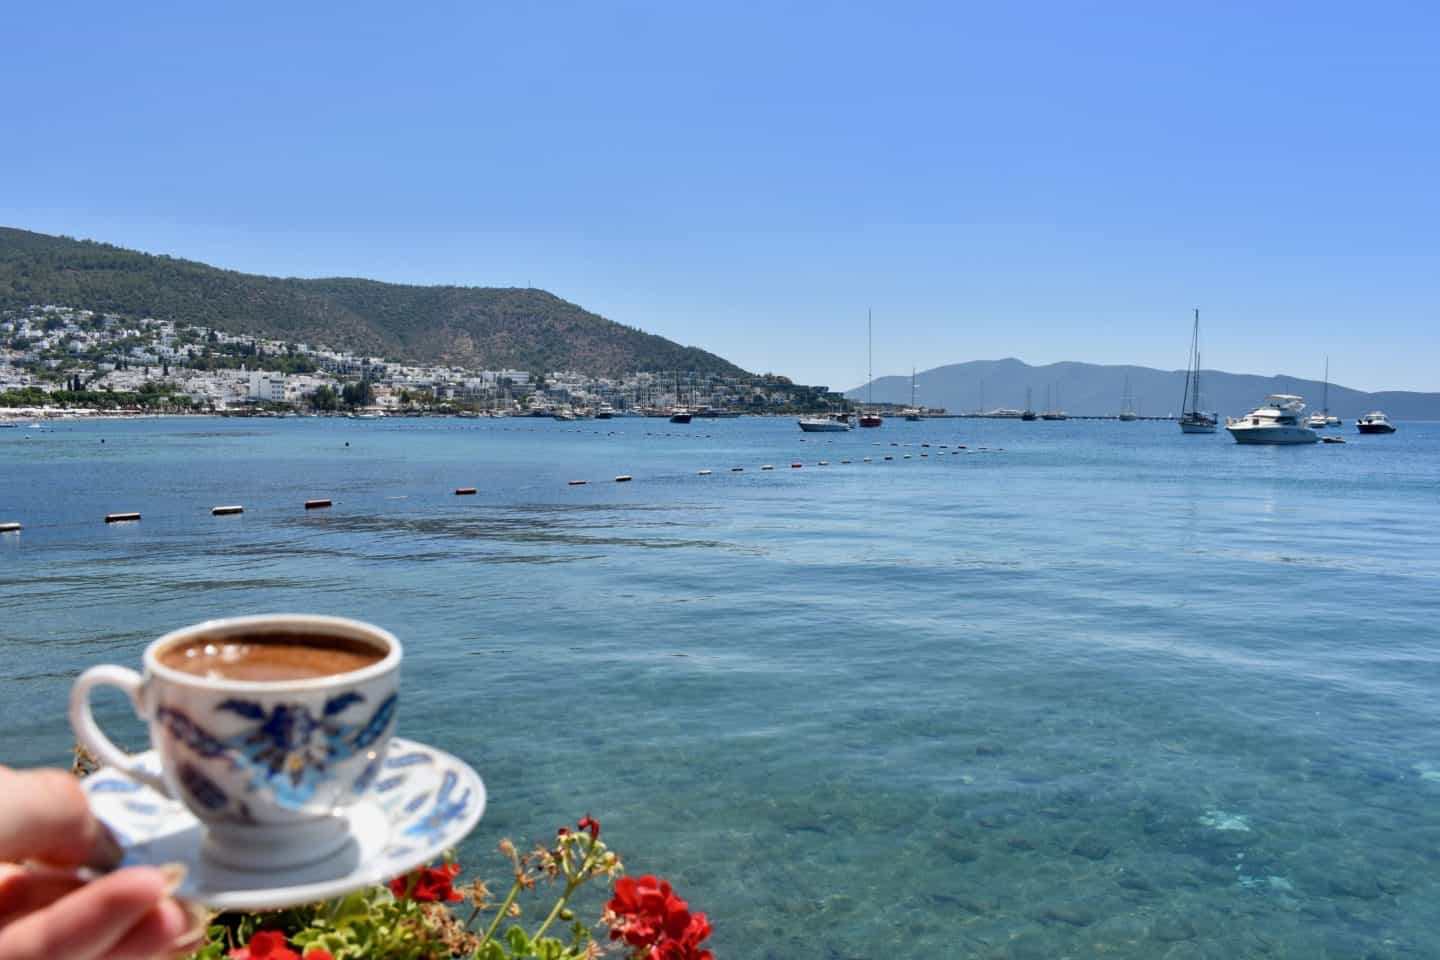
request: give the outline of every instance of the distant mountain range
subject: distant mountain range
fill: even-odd
[[[1181,413],[1186,372],[1125,365],[1098,365],[1071,361],[1033,367],[1015,358],[992,361],[973,361],[934,368],[916,375],[916,399],[920,405],[945,408],[952,413],[972,411],[984,407],[1024,408],[1029,388],[1034,409],[1044,412],[1049,389],[1052,405],[1074,415],[1114,415],[1120,411],[1127,380],[1138,412],[1146,417]],[[1310,410],[1321,409],[1324,382],[1289,376],[1268,377],[1202,370],[1202,407],[1226,415],[1240,415],[1254,408],[1271,392],[1303,395]],[[1440,393],[1393,391],[1370,393],[1330,383],[1328,392],[1330,412],[1348,420],[1374,409],[1384,410],[1392,419],[1440,420]],[[912,394],[909,376],[885,376],[870,383],[873,401],[908,405]],[[846,397],[864,402],[867,395],[866,384],[846,392]]]
[[[686,370],[740,376],[746,372],[714,354],[613,322],[539,289],[400,285],[361,279],[293,279],[244,274],[190,261],[132,251],[105,244],[0,227],[0,309],[50,304],[205,325],[238,335],[259,335],[398,359],[449,363],[473,368],[516,369],[538,372],[569,370],[600,377],[639,371]]]

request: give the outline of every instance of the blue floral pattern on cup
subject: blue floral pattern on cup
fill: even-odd
[[[254,721],[249,729],[220,739],[179,709],[163,707],[157,711],[157,719],[170,733],[204,759],[225,757],[232,768],[243,770],[248,776],[248,790],[268,789],[280,805],[294,809],[304,808],[321,785],[334,779],[333,766],[355,756],[377,742],[392,725],[399,697],[391,693],[361,724],[348,724],[339,719],[348,709],[364,702],[364,695],[350,691],[327,700],[317,718],[305,704],[276,704],[268,708],[253,700],[230,698],[220,703],[215,710]],[[182,778],[182,785],[208,809],[220,809],[230,801],[213,780],[196,774]],[[357,792],[363,791],[379,772],[379,764],[371,763],[357,785]]]

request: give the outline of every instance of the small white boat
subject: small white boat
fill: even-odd
[[[1285,394],[1273,394],[1267,397],[1266,402],[1243,417],[1227,419],[1227,429],[1238,444],[1272,444],[1289,445],[1317,443],[1319,434],[1305,424],[1303,416],[1304,402],[1300,396]]]
[[[1387,434],[1396,432],[1396,428],[1388,419],[1385,413],[1378,411],[1373,411],[1356,420],[1357,430],[1363,434]]]
[[[847,432],[853,428],[847,419],[841,419],[845,414],[826,417],[821,416],[802,418],[797,421],[800,428],[803,432]]]

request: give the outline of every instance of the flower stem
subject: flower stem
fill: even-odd
[[[530,939],[533,943],[538,940],[558,916],[564,907],[569,897],[584,880],[572,880],[567,883],[566,890],[558,900],[545,920]]]
[[[477,947],[477,951],[482,948],[491,940],[502,921],[521,890],[522,884],[517,879],[505,900],[499,908],[494,919],[490,924]]]

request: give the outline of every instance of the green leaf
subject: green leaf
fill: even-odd
[[[505,932],[504,937],[511,948],[513,957],[532,957],[534,953],[532,944],[524,929],[518,926],[513,926]]]

